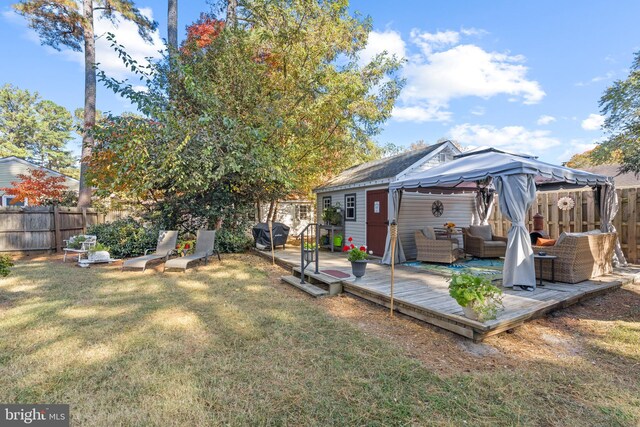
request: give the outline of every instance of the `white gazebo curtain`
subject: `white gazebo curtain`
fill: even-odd
[[[619,202],[614,183],[608,183],[600,187],[600,212],[601,232],[618,232],[612,222],[619,209]],[[622,251],[619,239],[616,239],[613,260],[613,266],[624,266],[628,264]]]
[[[527,213],[536,197],[536,191],[535,176],[528,174],[518,174],[514,175],[498,176],[494,179],[502,213],[512,224],[508,232],[508,238],[503,271],[503,287],[525,286],[535,288],[536,277],[535,275],[534,254],[531,246],[529,233],[525,223]]]
[[[388,205],[388,215],[389,223],[394,221],[398,222],[398,219],[402,196],[402,190],[391,190],[389,194]],[[382,261],[383,264],[391,264],[391,246],[390,231],[388,228],[385,247],[385,252]],[[400,237],[399,234],[396,242],[395,259],[395,263],[401,263],[406,261],[406,259],[402,245],[400,241]]]
[[[474,201],[474,208],[472,222],[473,225],[488,225],[488,220],[494,208],[494,199],[495,191],[488,187],[491,181],[491,177],[487,181],[485,186],[479,186],[475,194]]]

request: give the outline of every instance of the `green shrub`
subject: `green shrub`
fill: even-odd
[[[450,280],[449,289],[450,296],[454,298],[460,306],[465,307],[470,306],[478,315],[480,320],[483,321],[496,318],[498,310],[502,305],[502,290],[491,284],[491,282],[487,277],[464,273],[453,274]]]
[[[0,255],[0,277],[4,277],[9,275],[10,273],[10,267],[13,267],[13,263],[11,259],[8,255]]]
[[[252,238],[247,235],[245,231],[237,230],[233,231],[223,228],[216,232],[216,249],[221,253],[236,253],[243,252],[249,249],[253,242]]]
[[[88,229],[87,234],[97,235],[97,241],[103,245],[110,248],[110,252],[111,256],[119,258],[131,257],[143,255],[146,249],[154,249],[157,245],[157,241],[159,234],[159,230],[156,226],[146,227],[141,222],[131,218],[123,218],[110,223],[93,225]]]

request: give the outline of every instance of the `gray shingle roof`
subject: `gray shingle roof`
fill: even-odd
[[[601,165],[579,168],[592,173],[613,177],[616,187],[631,186],[640,186],[640,177],[636,177],[634,173],[628,173],[622,174],[619,172],[620,164],[604,164],[606,165]]]
[[[444,144],[450,141],[444,141],[433,145],[386,158],[365,163],[347,169],[327,182],[322,186],[317,188],[318,191],[328,188],[334,187],[388,179],[396,176]]]

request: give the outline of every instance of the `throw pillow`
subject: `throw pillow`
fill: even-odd
[[[428,226],[424,228],[423,233],[427,239],[434,240],[436,240],[436,236],[435,232],[434,227]]]
[[[556,239],[551,239],[541,238],[539,237],[536,242],[536,245],[539,246],[554,246],[556,242]]]
[[[484,225],[480,226],[470,225],[469,230],[470,234],[476,237],[480,237],[481,238],[485,241],[491,241],[492,239],[492,229],[490,225]]]

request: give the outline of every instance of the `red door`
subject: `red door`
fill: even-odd
[[[368,248],[375,256],[384,256],[385,246],[388,228],[388,190],[373,190],[366,193],[367,215],[366,232],[367,244]]]

